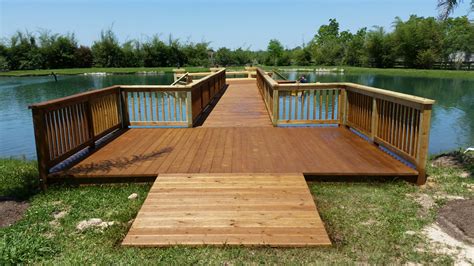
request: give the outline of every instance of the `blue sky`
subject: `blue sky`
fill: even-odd
[[[336,18],[340,24],[341,30],[356,31],[360,27],[379,25],[391,30],[393,19],[398,16],[405,20],[412,14],[423,16],[437,16],[436,0],[362,0],[358,1],[344,0],[330,0],[324,1],[310,0],[276,1],[264,0],[222,0],[218,1],[204,0],[146,1],[98,0],[0,0],[0,34],[2,38],[8,37],[17,30],[28,30],[32,32],[48,29],[55,33],[74,33],[81,44],[91,45],[94,40],[98,39],[101,30],[112,26],[121,42],[132,39],[145,40],[157,33],[165,40],[169,34],[183,41],[209,41],[214,48],[224,46],[232,48],[249,47],[253,50],[264,49],[272,38],[278,39],[286,46],[291,48],[308,41],[313,37],[320,25],[327,23],[330,18]],[[467,15],[470,0],[464,0],[463,4],[457,9],[454,15]]]

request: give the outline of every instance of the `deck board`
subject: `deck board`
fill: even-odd
[[[213,245],[263,245],[285,247],[327,245],[331,243],[303,175],[298,174],[164,174],[158,176],[145,201],[122,244],[126,246]]]
[[[308,128],[238,127],[232,128],[203,128],[161,129],[131,129],[62,174],[78,177],[128,177],[155,176],[166,173],[300,173],[311,175],[358,175],[381,176],[415,176],[417,171],[407,166],[343,127]]]

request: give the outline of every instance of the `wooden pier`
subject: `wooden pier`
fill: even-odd
[[[420,185],[426,181],[425,170],[427,156],[432,100],[350,83],[310,83],[304,84],[274,81],[268,73],[260,69],[243,72],[246,78],[226,79],[227,72],[223,69],[208,73],[188,73],[176,75],[176,82],[169,86],[139,85],[115,86],[38,104],[32,105],[33,117],[41,183],[45,186],[49,181],[74,180],[156,180],[124,244],[144,246],[219,244],[289,246],[322,245],[330,244],[308,189],[304,183],[304,175],[319,176],[392,176],[414,177]],[[243,204],[242,200],[256,203],[245,212],[228,212],[223,209]],[[309,208],[306,212],[287,212],[301,203]],[[283,210],[271,204],[274,200],[287,201]],[[87,154],[66,167],[58,168],[79,155]],[[189,210],[190,201],[196,206],[196,211]],[[293,186],[305,190],[297,194]]]

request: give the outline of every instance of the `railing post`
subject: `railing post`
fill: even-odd
[[[188,74],[187,78],[186,79],[186,84],[189,84],[193,82],[193,78],[192,75]]]
[[[345,88],[341,88],[340,89],[339,108],[339,121],[340,125],[345,125],[346,123],[346,116],[345,118],[346,111],[345,113],[346,107],[346,90]],[[316,108],[315,106],[314,108]]]
[[[92,112],[91,100],[89,99],[86,103],[86,117],[88,126],[89,138],[91,141],[90,148],[94,149],[95,147],[95,139],[94,124]]]
[[[377,105],[377,101],[375,97],[372,97],[372,110],[371,125],[371,129],[370,136],[369,136],[372,142],[374,142],[375,137],[377,136],[378,122],[378,114]]]
[[[417,185],[421,185],[425,184],[426,180],[426,166],[428,155],[429,140],[430,126],[432,105],[423,105],[420,118],[421,119],[420,124],[418,149],[417,164],[417,169],[419,173],[417,180]]]
[[[187,124],[188,128],[192,128],[193,126],[193,118],[192,101],[192,91],[190,90],[186,92],[186,110]]]
[[[44,191],[47,187],[47,181],[48,173],[49,169],[47,163],[47,159],[49,156],[49,150],[47,140],[45,136],[46,134],[45,121],[44,114],[44,110],[40,109],[32,109],[33,122],[37,156],[38,167],[39,177],[39,184]]]
[[[121,125],[122,129],[124,128],[128,128],[129,125],[130,127],[130,119],[128,109],[128,97],[127,92],[119,88],[119,98],[121,110]]]
[[[279,93],[278,88],[272,87],[273,96],[273,100],[272,121],[274,126],[277,126],[279,117]]]
[[[180,78],[179,77],[179,76],[185,73],[185,69],[184,69],[178,68],[180,69],[173,69],[174,82],[175,81]]]
[[[348,109],[349,109],[348,93],[347,88],[344,91],[343,99],[344,103],[343,108],[343,125],[346,126],[347,126],[348,117],[349,113]]]

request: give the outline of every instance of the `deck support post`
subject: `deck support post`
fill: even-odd
[[[278,125],[279,113],[279,93],[278,88],[273,87],[273,105],[272,116],[272,120],[273,126],[277,126]]]
[[[421,111],[420,124],[419,139],[417,157],[417,169],[419,173],[417,180],[417,185],[421,185],[425,184],[426,180],[426,165],[428,157],[429,138],[431,117],[432,105],[424,105]]]
[[[37,156],[38,167],[39,179],[39,184],[42,189],[46,191],[47,185],[47,180],[49,169],[46,161],[49,154],[49,150],[47,140],[43,137],[46,131],[44,117],[44,110],[40,109],[32,109],[33,122]]]

